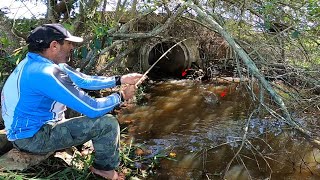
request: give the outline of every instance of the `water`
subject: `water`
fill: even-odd
[[[284,124],[268,117],[260,118],[252,118],[248,127],[247,141],[243,144],[242,149],[230,165],[229,171],[225,173],[226,167],[241,146],[246,121],[254,106],[246,89],[238,84],[226,85],[204,84],[186,80],[170,81],[157,83],[146,91],[146,98],[145,103],[129,109],[119,116],[121,122],[130,122],[128,129],[130,135],[135,138],[136,142],[145,144],[154,154],[159,153],[171,154],[177,161],[167,160],[162,160],[158,174],[150,179],[222,179],[225,174],[225,179],[265,179],[269,178],[276,179],[320,179],[320,167],[317,162],[320,162],[320,151],[314,148],[290,130],[284,131]]]

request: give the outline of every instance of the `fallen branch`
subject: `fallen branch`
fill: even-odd
[[[247,82],[251,80],[249,78],[245,78],[229,77],[218,77],[214,78],[211,78],[212,81],[215,81],[219,83],[234,83]]]
[[[274,91],[272,87],[260,72],[250,57],[232,37],[227,31],[211,17],[206,14],[199,6],[200,5],[196,5],[191,1],[187,1],[184,5],[191,8],[197,13],[200,18],[207,22],[209,26],[216,30],[229,44],[235,51],[246,65],[255,78],[259,80],[260,83],[263,87],[270,95],[273,98],[280,108],[283,116],[280,118],[284,121],[289,125],[293,127],[301,133],[306,137],[314,144],[320,147],[320,141],[317,139],[313,138],[313,137],[309,131],[302,128],[293,120],[288,110],[280,96]]]
[[[177,16],[181,14],[185,9],[185,7],[181,6],[174,15],[167,19],[167,20],[164,24],[164,25],[157,27],[151,31],[147,33],[133,33],[129,34],[125,33],[115,33],[110,35],[110,36],[118,38],[128,38],[133,39],[144,38],[148,38],[153,37],[164,31],[166,29],[173,23]]]
[[[114,60],[110,62],[105,66],[98,72],[98,75],[101,75],[105,70],[110,68],[112,66],[121,62],[121,59],[125,57],[132,52],[137,49],[140,45],[135,45],[137,46],[134,46],[125,50],[119,54],[115,59],[114,57]]]

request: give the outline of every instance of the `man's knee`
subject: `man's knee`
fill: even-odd
[[[119,129],[119,125],[118,121],[114,116],[110,114],[107,114],[99,118],[100,126],[103,127],[112,127],[112,129]]]
[[[97,119],[96,122],[97,123],[96,126],[99,130],[99,133],[98,137],[108,137],[111,141],[114,140],[119,139],[120,135],[120,129],[119,124],[117,120],[114,116],[107,114]]]

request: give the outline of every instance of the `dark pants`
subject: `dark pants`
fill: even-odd
[[[95,152],[95,158],[93,166],[97,169],[104,170],[111,170],[116,168],[119,164],[119,154],[120,132],[119,124],[117,120],[114,116],[108,114],[100,118],[92,119],[85,117],[78,117],[65,120],[54,123],[49,123],[43,126],[33,137],[25,139],[20,139],[13,142],[13,143],[19,150],[39,154],[44,154],[82,144],[90,140],[92,140]]]

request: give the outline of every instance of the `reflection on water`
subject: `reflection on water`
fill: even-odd
[[[152,179],[221,179],[228,164],[240,146],[246,118],[253,108],[251,98],[239,84],[229,85],[200,84],[192,81],[169,81],[155,84],[147,93],[150,98],[145,104],[132,108],[118,118],[122,121],[131,121],[129,128],[129,134],[135,138],[136,142],[144,143],[155,153],[165,151],[168,155],[171,151],[177,154],[176,161],[163,160],[157,177]],[[314,149],[306,142],[296,138],[294,133],[289,131],[284,132],[281,128],[283,124],[267,118],[261,119],[251,119],[249,126],[248,140],[244,145],[243,149],[234,160],[225,176],[226,179],[265,179],[270,177],[274,179],[318,179],[320,173],[319,171],[320,153],[318,149]]]

